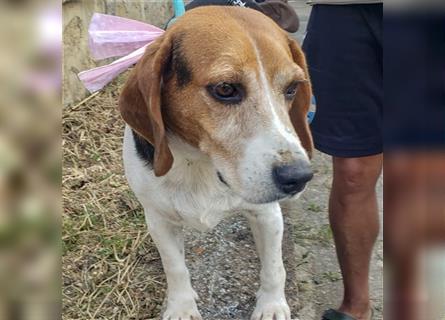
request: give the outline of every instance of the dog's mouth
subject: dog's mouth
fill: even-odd
[[[217,171],[217,174],[218,178],[220,181],[221,182],[225,185],[230,188],[229,184],[225,181],[220,171]]]
[[[271,196],[261,199],[251,200],[253,199],[246,198],[241,195],[239,196],[242,198],[247,202],[253,204],[265,204],[281,200],[291,197],[295,195],[285,194],[280,194],[275,194]],[[233,190],[224,178],[224,177],[220,171],[216,171],[217,176],[220,182],[230,189]]]
[[[261,199],[250,199],[248,196],[247,198],[241,195],[240,196],[247,202],[253,204],[265,204],[277,201],[285,200],[286,199],[290,199],[304,191],[305,187],[304,185],[303,187],[288,193],[280,192],[273,193],[268,195]],[[227,187],[232,190],[233,190],[231,187],[224,178],[224,177],[221,172],[217,170],[216,173],[219,181]]]

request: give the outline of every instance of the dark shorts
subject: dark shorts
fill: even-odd
[[[381,153],[383,149],[382,140],[383,103],[382,36],[382,24],[383,6],[378,3],[368,5],[315,5],[312,10],[303,47],[306,55],[316,103],[316,114],[311,126],[315,147],[319,150],[330,155],[340,157],[360,157]]]

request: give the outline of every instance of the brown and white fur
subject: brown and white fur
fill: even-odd
[[[281,247],[283,223],[279,200],[300,194],[301,190],[283,191],[274,178],[273,167],[289,165],[297,171],[302,168],[307,171],[312,151],[312,141],[306,120],[306,114],[310,105],[311,90],[304,56],[296,43],[269,18],[254,10],[236,7],[216,7],[210,6],[190,10],[150,46],[130,77],[122,93],[119,108],[126,123],[123,153],[126,176],[132,189],[144,208],[149,231],[160,253],[167,278],[168,291],[167,308],[162,319],[177,320],[201,319],[195,300],[197,296],[192,287],[184,258],[182,226],[188,226],[201,230],[213,229],[223,218],[240,211],[248,217],[262,265],[256,307],[251,318],[255,320],[290,319],[290,311],[284,294],[285,276]],[[218,83],[236,84],[242,91],[242,100],[237,103],[222,103],[209,92]],[[154,148],[153,158],[147,162],[137,150],[134,133]],[[289,85],[297,87],[293,97],[284,97]]]

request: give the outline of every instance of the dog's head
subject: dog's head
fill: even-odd
[[[311,97],[311,89],[304,55],[298,45],[268,17],[251,9],[232,7],[205,7],[190,10],[149,47],[127,82],[120,99],[120,111],[125,121],[137,132],[154,146],[155,152],[153,168],[156,176],[166,175],[174,162],[167,135],[174,135],[203,152],[210,157],[221,180],[248,202],[259,203],[274,201],[300,192],[312,175],[309,162],[313,148],[312,140],[306,119]]]

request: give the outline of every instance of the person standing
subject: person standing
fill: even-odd
[[[382,0],[310,0],[309,4],[313,5],[303,46],[306,55],[317,108],[315,117],[311,125],[315,147],[320,151],[332,156],[333,170],[333,180],[329,203],[329,219],[335,242],[338,259],[343,278],[344,296],[341,305],[324,313],[323,319],[332,320],[370,319],[372,314],[369,296],[369,268],[372,252],[379,230],[376,184],[382,170],[383,153],[382,136],[383,74],[382,65],[382,27],[383,7]]]

